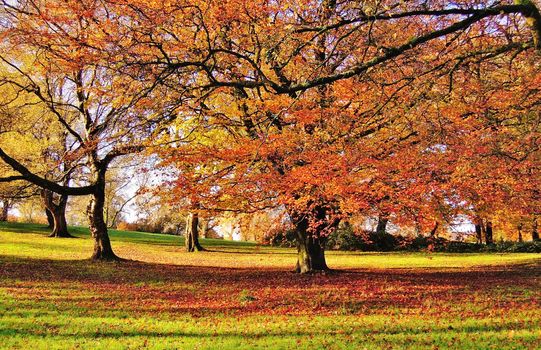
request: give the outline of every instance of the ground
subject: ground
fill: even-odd
[[[87,260],[92,250],[92,243],[86,230],[72,227],[75,239],[47,238],[45,229],[40,225],[0,224],[0,348],[42,349],[75,348],[102,349],[146,348],[167,349],[319,349],[395,349],[399,348],[456,349],[541,349],[541,258],[539,254],[497,254],[361,253],[328,252],[328,264],[338,272],[324,275],[301,276],[291,273],[295,262],[295,252],[291,249],[262,247],[255,244],[209,240],[201,240],[208,252],[184,253],[181,239],[173,236],[111,231],[113,247],[119,256],[131,260],[119,263],[94,263]]]

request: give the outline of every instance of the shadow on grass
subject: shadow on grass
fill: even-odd
[[[297,275],[287,271],[274,269],[220,268],[158,264],[133,261],[110,263],[93,262],[86,260],[57,260],[10,258],[0,255],[0,291],[4,290],[22,306],[22,302],[45,301],[61,309],[72,309],[82,316],[94,313],[98,316],[110,312],[124,312],[153,315],[159,313],[199,316],[221,314],[262,314],[278,312],[298,314],[331,313],[348,314],[382,312],[394,313],[398,310],[422,309],[429,313],[438,305],[452,305],[482,296],[489,306],[493,303],[499,307],[516,307],[517,302],[528,305],[539,292],[541,272],[540,263],[522,266],[496,267],[487,267],[482,270],[461,270],[445,271],[368,269],[338,272],[326,275]]]
[[[426,337],[428,331],[433,335],[448,335],[453,333],[470,334],[479,334],[484,332],[521,331],[530,331],[534,336],[535,332],[528,324],[518,320],[509,320],[492,324],[458,325],[451,327],[447,325],[427,325],[423,327],[405,327],[401,325],[388,325],[384,328],[372,329],[368,327],[344,331],[334,327],[321,328],[315,325],[312,331],[302,330],[297,330],[292,326],[290,331],[286,330],[263,329],[252,331],[242,331],[221,330],[217,332],[213,330],[202,331],[165,330],[159,331],[123,329],[109,330],[98,329],[92,331],[88,330],[78,330],[74,332],[65,331],[61,334],[53,334],[54,337],[63,338],[111,338],[116,339],[128,337],[150,337],[154,338],[173,337],[191,337],[199,339],[206,338],[235,338],[244,339],[248,337],[252,339],[278,337],[311,337],[316,336],[331,337],[339,335],[368,335],[391,336],[402,335]],[[15,336],[45,336],[43,329],[33,329],[23,324],[0,329],[0,337]],[[399,338],[395,342],[402,342],[407,340]]]

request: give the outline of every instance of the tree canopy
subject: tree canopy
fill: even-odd
[[[164,196],[172,203],[184,205],[191,210],[251,212],[283,207],[296,227],[299,252],[298,272],[327,269],[324,257],[325,236],[354,213],[367,213],[427,229],[453,215],[464,214],[489,220],[493,212],[505,209],[527,216],[539,215],[540,82],[541,14],[533,1],[354,1],[138,1],[84,1],[2,2],[2,85],[10,88],[14,97],[2,105],[24,106],[38,104],[64,132],[70,145],[64,156],[82,168],[75,185],[61,185],[42,176],[1,143],[0,158],[17,173],[5,180],[23,179],[59,194],[94,195],[89,214],[96,243],[94,258],[113,258],[103,218],[105,175],[109,162],[122,155],[148,150],[162,157],[166,182]],[[21,65],[26,54],[32,56],[32,66]]]

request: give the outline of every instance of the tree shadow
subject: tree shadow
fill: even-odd
[[[74,308],[84,313],[122,312],[153,315],[160,313],[200,316],[220,314],[267,314],[270,310],[287,314],[368,314],[400,309],[416,309],[430,311],[434,305],[473,302],[481,295],[486,295],[486,301],[496,300],[498,307],[512,307],[516,302],[531,303],[531,295],[537,295],[540,285],[541,263],[503,267],[488,267],[469,270],[460,269],[441,271],[410,269],[375,269],[339,270],[332,274],[318,275],[296,275],[287,270],[271,268],[223,268],[161,264],[133,261],[111,263],[93,262],[86,260],[60,260],[9,258],[0,256],[0,290],[4,289],[15,300],[45,300],[63,309]],[[499,293],[503,289],[508,292]]]

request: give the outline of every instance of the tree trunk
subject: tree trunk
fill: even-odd
[[[47,219],[48,224],[47,228],[52,229],[54,228],[54,218],[50,210],[46,208],[45,207],[45,212]]]
[[[69,238],[74,236],[69,233],[65,216],[65,206],[60,206],[54,209],[52,214],[53,218],[53,230],[49,237]]]
[[[110,261],[117,261],[121,259],[113,252],[108,234],[108,229],[104,217],[105,191],[105,174],[104,170],[97,184],[95,193],[94,193],[90,202],[87,208],[87,213],[89,220],[89,226],[91,235],[94,240],[94,250],[91,260]]]
[[[48,237],[68,238],[73,236],[69,234],[66,220],[65,216],[65,212],[68,198],[69,197],[65,195],[61,195],[60,198],[56,198],[57,202],[55,202],[55,196],[52,191],[47,190],[43,189],[41,192],[41,196],[47,212],[51,215],[52,219],[52,232]],[[48,218],[49,221],[49,215]]]
[[[540,239],[540,237],[538,229],[538,223],[537,218],[534,218],[532,224],[532,240],[535,241],[539,241]]]
[[[430,237],[435,237],[438,229],[439,227],[439,223],[440,222],[436,221],[434,226],[430,233]]]
[[[485,231],[485,237],[486,243],[487,245],[495,243],[493,241],[493,230],[492,223],[491,221],[487,221]]]
[[[376,231],[377,235],[381,235],[382,236],[386,234],[386,228],[388,223],[388,219],[387,216],[383,215],[380,215],[378,218],[378,223],[376,229]]]
[[[325,254],[325,245],[326,239],[320,236],[319,232],[308,232],[308,221],[306,218],[297,219],[296,226],[297,244],[298,258],[296,268],[296,273],[310,273],[329,270],[329,269],[326,263]]]
[[[483,242],[483,230],[484,232],[483,222],[481,218],[477,217],[475,220],[475,230],[476,234],[477,244],[482,244]]]
[[[10,205],[9,200],[4,199],[3,201],[2,199],[2,209],[0,213],[0,222],[4,222],[7,221],[8,217],[8,213],[10,208]]]
[[[522,231],[523,227],[522,223],[518,225],[517,224],[518,238],[518,242],[522,243],[523,241]]]
[[[186,222],[185,241],[186,251],[188,252],[201,251],[205,249],[199,244],[198,236],[199,231],[198,233],[199,218],[197,213],[189,213]]]
[[[207,233],[209,225],[208,220],[209,219],[205,219],[201,220],[200,218],[199,223],[199,228],[200,226],[199,235],[202,238],[206,238]]]

